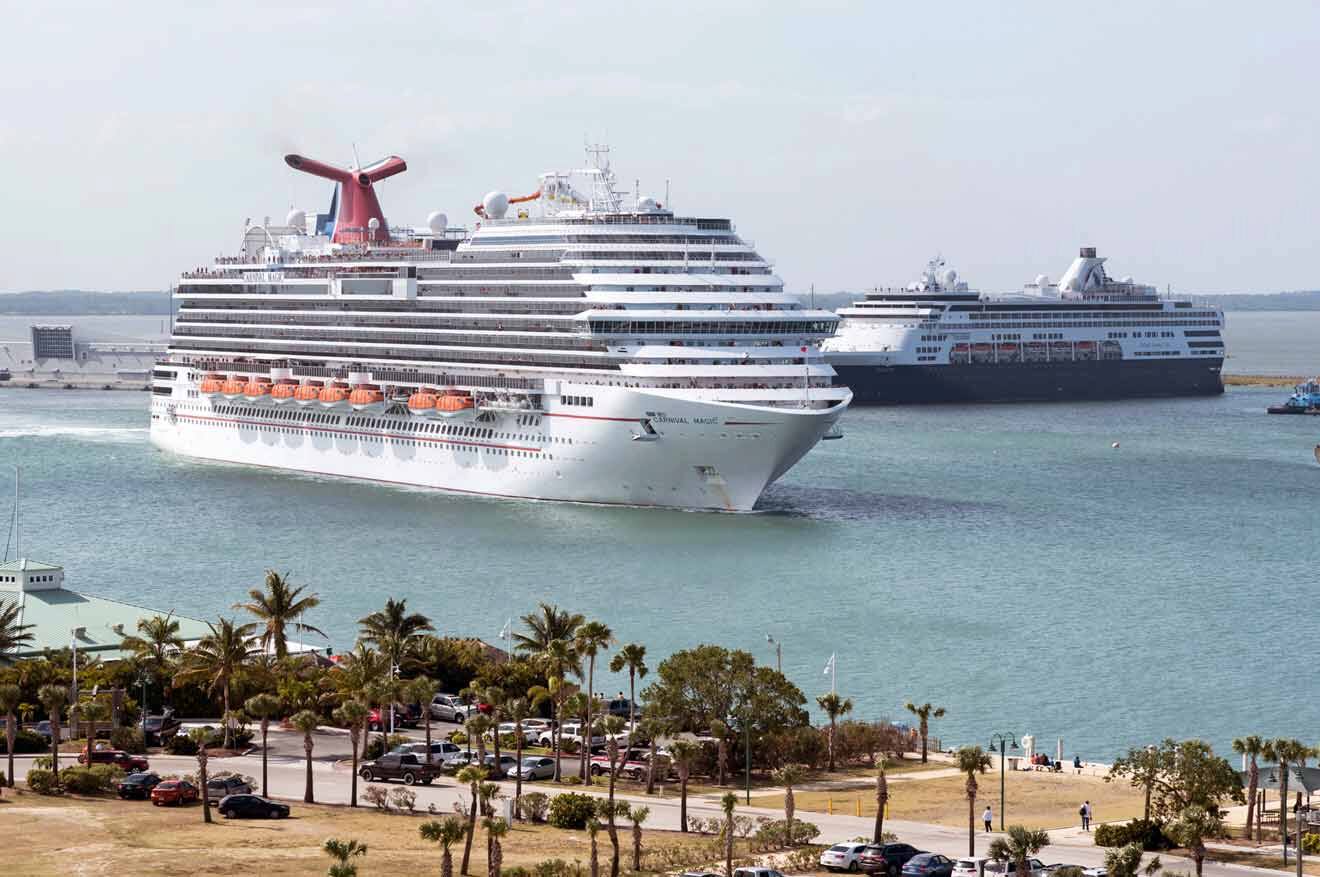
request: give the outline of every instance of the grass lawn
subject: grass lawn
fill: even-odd
[[[1098,819],[1105,821],[1124,821],[1141,814],[1144,806],[1143,795],[1124,784],[1108,783],[1097,777],[1037,772],[1016,772],[1007,777],[1007,821],[1042,829],[1060,828],[1078,824],[1078,809],[1084,800],[1089,800]],[[967,825],[968,813],[964,777],[958,776],[891,784],[888,818],[962,827]],[[795,791],[796,806],[799,811],[827,812],[831,802],[835,813],[854,814],[859,800],[863,816],[874,816],[875,805],[873,788],[843,791]],[[999,776],[987,774],[979,781],[976,819],[987,803],[994,807],[996,827],[999,820]],[[783,804],[782,795],[753,796],[752,804],[779,809]]]
[[[2,873],[35,877],[62,877],[69,874],[125,874],[188,877],[258,873],[266,877],[325,874],[331,861],[320,849],[326,837],[365,841],[370,852],[361,862],[363,874],[439,873],[440,847],[421,839],[417,826],[434,817],[383,814],[374,810],[291,803],[292,816],[284,820],[226,820],[217,816],[212,826],[203,824],[200,806],[158,808],[147,802],[102,798],[45,797],[22,790],[6,791],[0,802],[0,831],[5,839]],[[504,866],[527,865],[549,858],[582,861],[584,873],[589,856],[588,832],[518,824],[503,838]],[[709,845],[712,838],[646,830],[643,843],[648,848]],[[479,828],[473,844],[471,874],[486,875],[485,837]],[[619,830],[623,864],[631,863],[631,826],[625,822]],[[598,838],[603,869],[608,867],[610,849],[608,837],[603,831]],[[462,843],[454,847],[455,875],[462,855]]]

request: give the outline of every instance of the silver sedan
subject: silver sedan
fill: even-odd
[[[522,761],[517,771],[517,775],[524,780],[552,779],[555,771],[555,759],[544,756],[525,756]]]

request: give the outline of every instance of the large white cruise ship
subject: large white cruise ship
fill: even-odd
[[[494,496],[697,509],[751,510],[763,490],[834,429],[853,394],[835,383],[818,345],[837,328],[834,313],[804,308],[728,219],[679,216],[654,199],[618,192],[605,148],[592,148],[587,169],[543,174],[534,193],[516,199],[491,191],[476,208],[475,229],[455,228],[438,212],[421,229],[388,226],[373,186],[407,167],[398,156],[348,171],[296,155],[285,156],[290,167],[337,182],[328,214],[291,211],[283,226],[249,226],[239,254],[183,275],[174,294],[178,306],[168,356],[154,368],[150,434],[157,447],[191,457]]]
[[[1020,293],[993,297],[977,294],[939,259],[930,261],[920,280],[901,290],[878,290],[837,313],[844,319],[836,335],[824,342],[827,358],[862,404],[974,401],[1035,401],[1222,394],[1220,370],[1225,355],[1221,309],[1159,296],[1155,287],[1109,277],[1095,248],[1085,246],[1056,284],[1041,274]]]

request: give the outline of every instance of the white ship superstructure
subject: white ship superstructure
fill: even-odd
[[[616,190],[604,153],[597,149],[597,163],[583,171],[544,174],[534,194],[514,199],[493,191],[478,206],[474,231],[453,227],[438,213],[420,230],[387,227],[371,184],[406,167],[397,157],[349,172],[291,155],[289,165],[339,181],[330,213],[311,217],[294,210],[284,225],[247,228],[241,253],[181,277],[169,357],[155,366],[150,435],[160,447],[199,458],[498,496],[707,509],[748,510],[764,489],[828,434],[851,399],[820,352],[819,343],[836,329],[837,316],[804,307],[784,291],[772,268],[726,219],[681,216],[651,198],[626,198]]]
[[[901,290],[877,290],[837,313],[844,319],[836,334],[824,343],[827,357],[861,402],[995,401],[1221,394],[1220,369],[1225,352],[1222,335],[1223,315],[1219,308],[1161,296],[1153,286],[1109,278],[1094,248],[1085,246],[1056,284],[1043,275],[1016,294],[990,297],[975,292],[939,259],[930,261],[920,280]]]

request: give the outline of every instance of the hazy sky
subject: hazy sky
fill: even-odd
[[[937,250],[980,289],[1012,289],[1041,272],[1057,278],[1082,243],[1111,256],[1111,272],[1187,292],[1264,291],[1320,287],[1320,157],[1320,3],[1039,2],[691,3],[359,3],[334,7],[226,2],[193,12],[189,3],[6,3],[0,70],[0,151],[6,171],[0,222],[0,290],[163,288],[181,271],[236,249],[245,217],[282,217],[291,205],[324,210],[331,184],[286,169],[280,157],[288,150],[347,164],[355,142],[364,161],[397,152],[411,169],[379,187],[390,222],[419,225],[433,208],[470,224],[472,206],[487,190],[532,191],[540,172],[581,164],[583,136],[610,141],[619,178],[661,195],[668,177],[677,210],[728,217],[774,262],[790,289],[850,289],[907,283]]]

